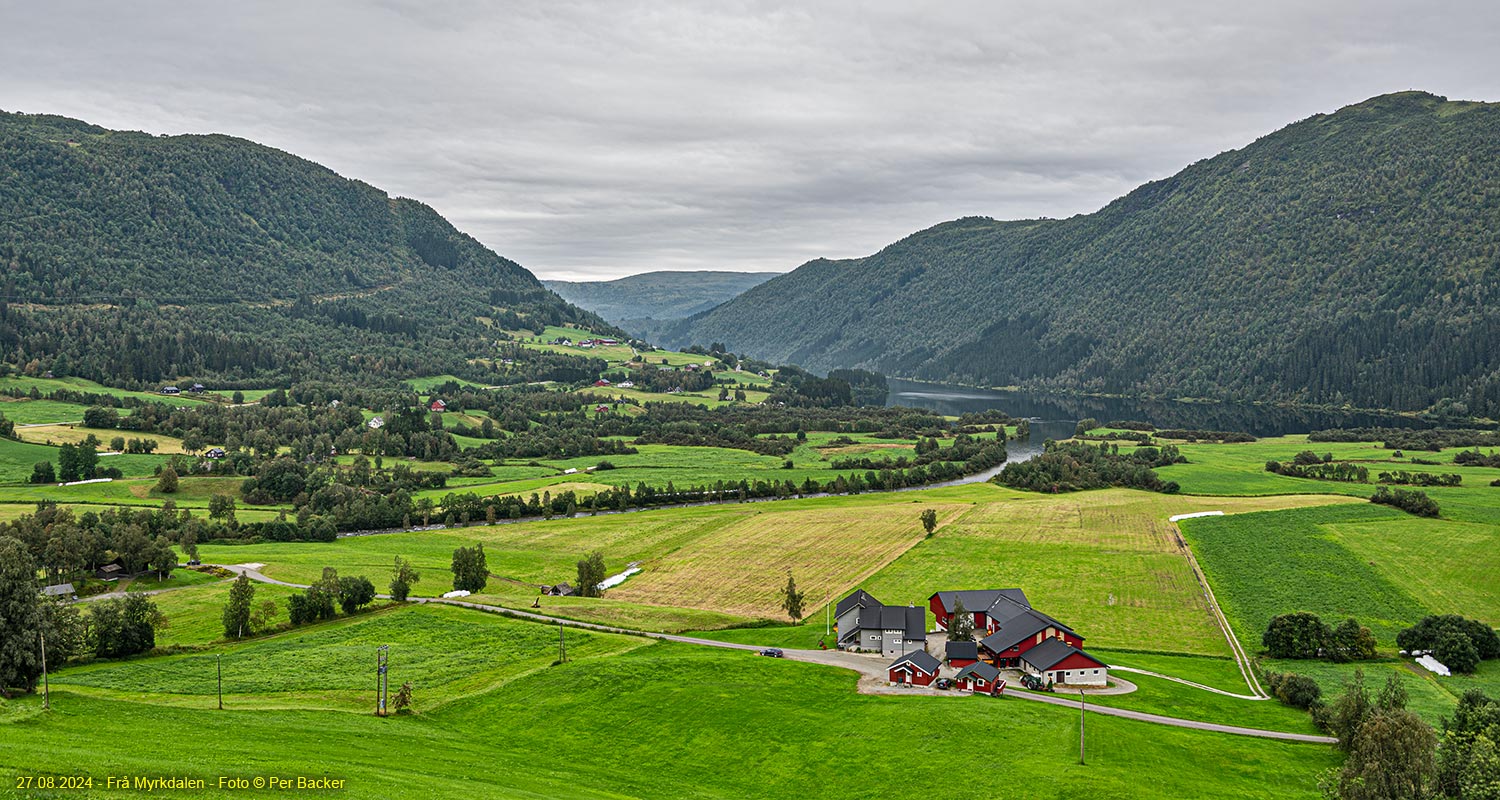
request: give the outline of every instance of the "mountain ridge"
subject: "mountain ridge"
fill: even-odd
[[[1134,394],[1357,404],[1417,411],[1449,397],[1479,413],[1500,412],[1500,321],[1488,309],[1500,300],[1495,230],[1500,227],[1500,202],[1483,188],[1499,182],[1500,106],[1403,91],[1305,119],[1133,190],[1092,213],[1067,218],[1002,221],[968,216],[920,230],[867,257],[834,261],[817,259],[662,332],[667,345],[721,341],[738,352],[820,368],[857,367],[926,380]]]

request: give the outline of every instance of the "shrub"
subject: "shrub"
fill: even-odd
[[[1301,674],[1272,672],[1265,675],[1265,683],[1271,694],[1288,706],[1301,709],[1311,709],[1321,704],[1321,690],[1316,681],[1309,677]]]
[[[1411,514],[1424,517],[1437,517],[1441,514],[1438,504],[1423,491],[1397,489],[1393,491],[1381,485],[1370,499],[1372,503],[1383,504],[1398,508]]]
[[[1276,658],[1307,659],[1317,658],[1331,635],[1331,630],[1317,615],[1307,612],[1296,612],[1276,616],[1270,621],[1261,641],[1269,656]]]

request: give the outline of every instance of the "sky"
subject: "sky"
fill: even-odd
[[[422,0],[132,3],[0,0],[0,110],[66,115],[108,127],[162,133],[228,133],[286,150],[396,194],[427,202],[465,232],[544,278],[600,280],[654,270],[789,270],[810,259],[865,256],[915,231],[961,216],[1062,217],[1091,212],[1131,189],[1301,119],[1388,92],[1418,88],[1455,99],[1500,101],[1499,3],[1319,2],[975,2],[426,2]]]

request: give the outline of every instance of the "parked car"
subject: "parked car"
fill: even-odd
[[[186,566],[200,566],[202,562],[198,559],[192,559],[186,562]]]
[[[784,654],[783,650],[779,648],[767,648],[759,651],[759,655],[774,658],[783,658]]]
[[[948,690],[952,688],[955,683],[953,679],[947,678],[938,678],[934,685],[937,690]]]

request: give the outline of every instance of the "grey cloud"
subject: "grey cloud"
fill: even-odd
[[[446,2],[33,3],[0,0],[0,108],[80,117],[105,126],[163,132],[225,132],[276,146],[436,208],[465,231],[543,276],[607,278],[650,269],[789,269],[810,258],[862,256],[922,227],[960,216],[1033,217],[1086,213],[1136,186],[1294,121],[1384,92],[1415,88],[1468,99],[1494,100],[1500,53],[1485,39],[1500,20],[1495,4],[1360,2],[1220,4],[818,3]]]

